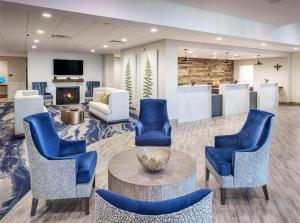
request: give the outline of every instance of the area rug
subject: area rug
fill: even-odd
[[[30,189],[30,175],[28,170],[28,166],[26,152],[23,147],[24,143],[24,138],[16,138],[14,135],[14,108],[13,103],[0,103],[0,206],[0,220]],[[85,139],[87,144],[88,145],[117,134],[121,134],[130,131],[134,131],[137,115],[131,113],[129,122],[114,124],[107,124],[91,114],[83,103],[81,106],[85,111],[85,116],[84,123],[77,125],[69,125],[61,122],[60,117],[60,112],[61,106],[49,106],[47,108],[54,122],[59,135],[63,138],[72,140]]]

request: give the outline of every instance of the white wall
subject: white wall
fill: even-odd
[[[284,88],[280,90],[280,101],[285,102],[286,102],[290,101],[291,97],[290,96],[290,92],[291,90],[289,85],[290,83],[289,78],[290,80],[290,66],[289,57],[279,57],[275,58],[271,58],[259,59],[263,61],[263,65],[259,66],[254,66],[254,75],[253,82],[256,83],[260,82],[264,82],[264,79],[269,79],[271,83],[272,82],[275,82],[279,84],[279,86],[281,86]],[[240,65],[241,66],[248,65],[252,65],[256,63],[258,59],[251,59],[249,60],[238,60],[234,61],[234,79],[239,80]],[[279,64],[282,66],[279,71],[276,70],[274,66],[276,65]]]
[[[114,85],[114,55],[112,54],[106,54],[102,55],[102,79],[103,83],[102,85],[106,87],[113,87]]]
[[[116,88],[121,88],[120,78],[121,76],[121,61],[120,57],[115,57],[114,60],[114,82],[113,87]]]
[[[33,51],[28,51],[28,88],[31,89],[32,87],[32,82],[44,81],[48,82],[48,91],[53,94],[55,103],[56,99],[56,87],[67,86],[80,86],[80,100],[82,104],[85,101],[84,96],[86,88],[86,81],[102,81],[102,55],[88,54],[71,53],[59,52]],[[53,59],[84,60],[83,71],[83,75],[79,77],[84,78],[85,83],[53,83],[52,81],[54,77],[53,72]]]
[[[291,95],[291,101],[294,102],[300,103],[300,53],[292,53],[291,56],[291,61],[290,80],[290,84],[291,92],[290,97]]]

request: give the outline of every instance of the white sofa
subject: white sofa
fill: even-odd
[[[15,135],[18,136],[23,136],[24,134],[23,120],[25,116],[31,115],[33,114],[47,111],[48,110],[44,107],[44,103],[43,96],[39,95],[37,90],[19,90],[15,92],[14,104],[15,122]]]
[[[94,88],[93,93],[93,101],[89,102],[89,111],[96,116],[105,121],[110,123],[113,122],[127,121],[129,118],[129,95],[128,91],[124,90],[104,87],[99,87],[101,88]],[[100,99],[99,94],[105,94],[109,95],[109,101],[108,105],[104,103],[100,102]]]

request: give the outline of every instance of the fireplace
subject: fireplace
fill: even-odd
[[[80,101],[80,87],[57,87],[56,90],[56,103],[57,105],[70,104],[78,104]]]

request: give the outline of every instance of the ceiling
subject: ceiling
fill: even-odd
[[[165,0],[183,5],[190,6],[206,10],[229,15],[248,19],[256,21],[278,25],[285,25],[300,22],[300,0]]]
[[[197,58],[214,59],[218,59],[223,60],[227,58],[227,59],[234,60],[253,59],[257,58],[257,54],[238,51],[231,51],[211,50],[195,48],[188,48],[186,52],[187,52],[187,57],[190,58]],[[180,47],[178,50],[178,56],[181,57],[185,57],[185,48]],[[268,58],[277,57],[279,56],[268,54],[259,54],[260,59],[261,58]],[[226,53],[228,53],[228,54],[226,57]]]
[[[32,45],[36,45],[36,50],[72,52],[89,53],[91,49],[95,49],[95,53],[99,54],[106,53],[115,53],[123,49],[163,39],[170,39],[222,45],[255,48],[259,53],[260,49],[267,50],[290,52],[293,51],[295,46],[268,42],[265,46],[261,46],[262,42],[224,36],[221,41],[216,40],[217,35],[162,26],[155,26],[158,31],[154,33],[149,31],[154,25],[102,17],[49,9],[0,1],[0,55],[7,56],[25,56],[27,51],[32,49]],[[52,34],[69,36],[71,38],[52,38]],[[122,38],[126,38],[127,42],[115,43],[110,43],[111,39],[121,41]],[[52,18],[45,18],[41,15],[45,12],[52,14]],[[38,29],[44,30],[45,34],[36,34]],[[34,39],[38,39],[40,43],[34,43]],[[109,48],[103,48],[105,44]],[[29,36],[25,35],[29,32]]]

